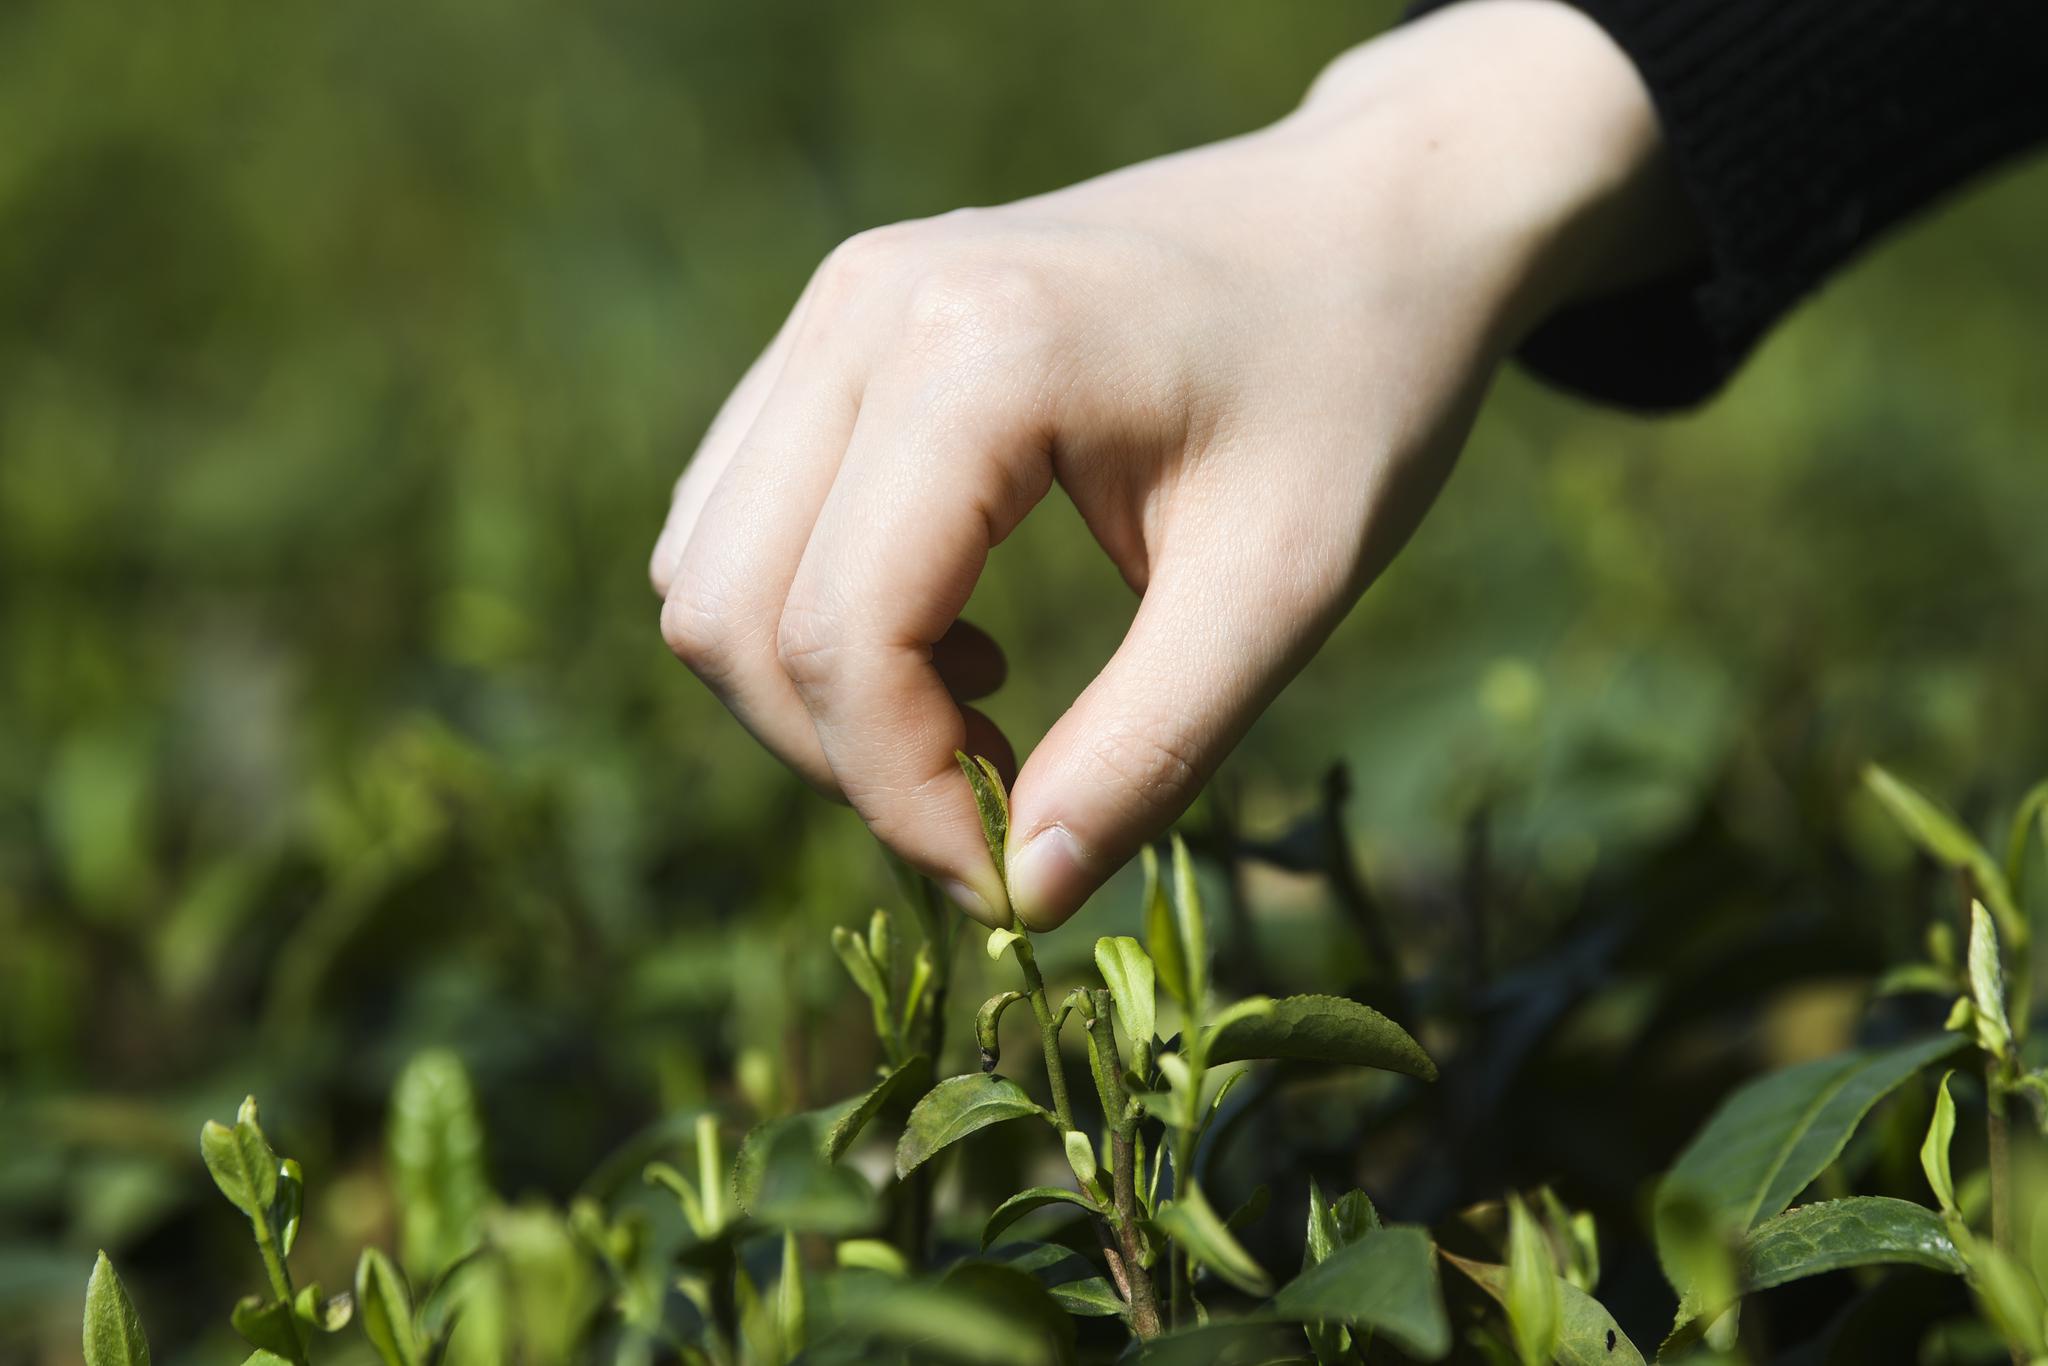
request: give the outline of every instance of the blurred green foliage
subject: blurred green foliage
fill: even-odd
[[[662,649],[642,568],[672,480],[710,414],[826,250],[865,225],[1025,194],[1278,116],[1328,57],[1389,21],[1388,5],[684,6],[637,0],[546,6],[16,0],[0,10],[0,886],[0,1360],[67,1360],[93,1248],[115,1249],[165,1360],[218,1360],[241,1251],[207,1196],[189,1135],[250,1089],[326,1186],[313,1274],[345,1284],[341,1250],[392,1232],[385,1099],[419,1048],[454,1048],[478,1080],[498,1190],[563,1196],[635,1127],[711,1099],[766,1114],[847,1093],[872,1062],[820,933],[895,893],[862,831],[774,768]],[[1327,763],[1352,766],[1346,829],[1416,975],[1466,982],[1479,1009],[1520,964],[1561,962],[1631,913],[1663,935],[1542,1018],[1577,1064],[1572,1086],[1481,1077],[1489,1105],[1535,1089],[1552,1107],[1506,1152],[1416,1181],[1412,1209],[1492,1190],[1500,1165],[1622,1212],[1704,1107],[1602,1090],[1645,1063],[1614,1040],[1676,1011],[1656,1068],[1735,1068],[1834,1045],[1827,983],[1917,942],[1905,847],[1852,781],[1866,758],[1896,763],[1983,825],[2048,754],[2048,390],[2038,377],[2048,173],[2007,174],[1857,267],[1776,336],[1725,398],[1696,417],[1644,423],[1504,379],[1442,504],[1413,546],[1247,743],[1198,825],[1274,833],[1308,810]],[[972,609],[1020,662],[991,712],[1027,745],[1111,650],[1129,599],[1057,497],[999,552]],[[1319,885],[1254,870],[1247,885],[1270,972],[1311,990],[1359,980],[1361,959]],[[1370,1107],[1339,1100],[1301,1139],[1329,1164]],[[1136,922],[1121,883],[1067,953]],[[1762,940],[1794,946],[1777,975],[1728,967]],[[1689,963],[1723,995],[1685,1009]],[[1587,1130],[1596,1103],[1643,1113]]]

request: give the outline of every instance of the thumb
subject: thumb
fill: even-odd
[[[1011,904],[1029,929],[1046,931],[1064,922],[1145,843],[1167,831],[1249,727],[1336,624],[1330,593],[1271,584],[1271,573],[1254,576],[1241,563],[1157,565],[1131,629],[1112,659],[1032,753],[1015,782],[1006,865]]]

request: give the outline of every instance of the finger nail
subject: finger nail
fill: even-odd
[[[1002,923],[986,898],[963,881],[947,880],[940,884],[943,891],[960,909],[978,921],[993,927],[1000,927]]]
[[[1099,882],[1076,838],[1063,826],[1054,824],[1038,832],[1007,862],[1010,895],[1014,908],[1028,928],[1042,931],[1057,927],[1077,911]]]

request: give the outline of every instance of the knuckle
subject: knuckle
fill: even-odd
[[[1202,778],[1201,754],[1193,739],[1170,724],[1125,722],[1108,728],[1091,747],[1108,783],[1139,818],[1162,823],[1177,817]]]
[[[776,658],[781,668],[802,694],[808,696],[829,685],[840,653],[841,633],[830,614],[808,604],[792,603],[785,607],[777,628],[775,646]]]
[[[907,225],[898,224],[864,230],[846,239],[832,249],[818,268],[816,282],[818,293],[829,301],[841,303],[862,291],[899,260],[908,233]]]
[[[1013,260],[963,259],[927,267],[910,286],[904,305],[904,327],[913,343],[943,359],[999,358],[1008,363],[1029,359],[1050,344],[1057,309],[1054,289],[1037,269]]]
[[[735,634],[722,604],[700,589],[684,584],[673,584],[663,606],[660,624],[664,641],[674,656],[694,673],[710,682],[723,677],[729,670]]]

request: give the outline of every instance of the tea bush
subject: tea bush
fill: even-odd
[[[1545,1188],[1465,1210],[1435,1228],[1385,1220],[1364,1189],[1329,1199],[1310,1179],[1295,1275],[1277,1277],[1238,1236],[1271,1202],[1263,1185],[1226,1216],[1211,1198],[1226,1102],[1265,1063],[1372,1068],[1426,1086],[1439,1067],[1406,1028],[1341,995],[1218,998],[1208,922],[1187,843],[1174,838],[1169,869],[1147,848],[1139,937],[1101,936],[1092,950],[1095,974],[1056,999],[1022,925],[987,933],[986,957],[1015,967],[1019,985],[990,995],[973,1014],[978,1070],[939,1078],[960,921],[921,880],[908,879],[919,937],[907,954],[891,912],[831,932],[832,948],[867,1003],[881,1065],[867,1090],[826,1107],[774,1117],[747,1130],[730,1156],[720,1115],[696,1114],[685,1145],[671,1127],[643,1146],[688,1160],[646,1159],[638,1193],[615,1171],[566,1208],[497,1208],[482,1170],[482,1127],[461,1062],[442,1052],[414,1059],[392,1101],[390,1157],[401,1192],[401,1266],[376,1245],[361,1251],[351,1293],[295,1284],[288,1262],[306,1210],[306,1173],[272,1149],[251,1097],[230,1124],[207,1122],[199,1147],[221,1195],[246,1217],[267,1289],[236,1302],[229,1319],[254,1351],[244,1366],[307,1365],[353,1323],[385,1366],[455,1361],[780,1363],[883,1360],[1049,1364],[1113,1356],[1138,1362],[1443,1360],[1455,1352],[1524,1366],[1648,1360],[1597,1298],[1602,1250],[1594,1221]],[[2030,1062],[2029,870],[2048,847],[2048,782],[2020,801],[1998,860],[1944,809],[1882,769],[1870,769],[1869,789],[1927,855],[1958,878],[1966,938],[1944,917],[1929,926],[1926,957],[1886,971],[1875,992],[1952,998],[1942,1030],[1812,1061],[1750,1081],[1725,1098],[1654,1188],[1651,1236],[1679,1306],[1655,1360],[1736,1362],[1773,1359],[1743,1324],[1746,1298],[1829,1273],[1907,1265],[1963,1282],[1980,1315],[1923,1326],[1931,1343],[1999,1342],[2019,1366],[2048,1361],[2048,1191],[2039,1161],[2015,1162],[2015,1128],[2048,1132],[2048,1069]],[[933,1171],[954,1147],[1018,1120],[1044,1124],[1069,1178],[1003,1194],[969,1238]],[[1850,1141],[1885,1096],[1943,1069],[1917,1160],[1933,1203],[1848,1191]],[[148,1366],[147,1334],[104,1253],[87,1286],[83,1340],[87,1366]],[[1007,798],[993,765],[959,756],[999,870],[1008,832]],[[1023,1005],[1042,1055],[1045,1104],[1002,1066],[1005,1015]],[[1981,1081],[1987,1151],[1956,1178],[1957,1073]],[[1074,1085],[1062,1036],[1070,1023],[1085,1039],[1087,1087]],[[1053,1238],[1018,1239],[1017,1225],[1061,1217]],[[1474,1291],[1462,1304],[1441,1283],[1449,1271]]]

